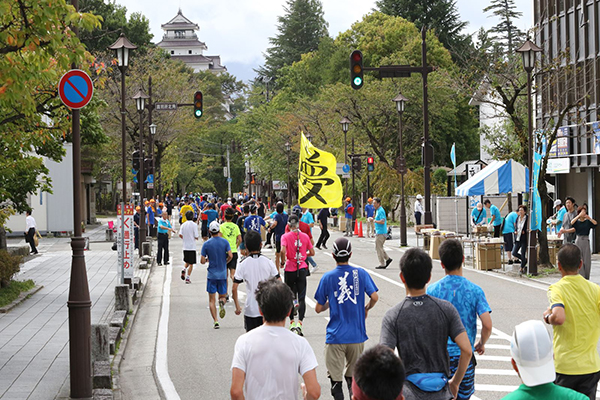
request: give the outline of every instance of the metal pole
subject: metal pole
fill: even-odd
[[[426,31],[425,25],[421,30],[422,38],[422,58],[423,104],[423,115],[424,137],[424,153],[423,157],[424,169],[424,181],[425,219],[425,224],[432,224],[431,203],[431,193],[430,170],[431,160],[429,158],[430,139],[429,138],[429,124],[428,101],[428,82],[427,84],[428,72],[426,69],[427,64]]]
[[[139,237],[140,241],[139,246],[139,257],[143,256],[143,244],[146,240],[145,206],[144,205],[144,173],[143,132],[143,109],[138,111],[140,120],[139,123],[139,140],[140,168],[140,177],[139,181],[140,201],[140,210]]]
[[[403,133],[402,116],[402,112],[398,112],[399,128],[399,145],[400,155],[399,166],[401,178],[401,197],[400,220],[400,246],[408,246],[407,241],[407,221],[405,203],[404,183],[405,167],[405,161],[403,153]]]
[[[528,272],[533,275],[538,275],[537,266],[536,241],[536,235],[535,231],[531,230],[533,201],[533,195],[534,191],[533,184],[533,142],[532,137],[533,133],[532,108],[532,84],[531,71],[527,71],[528,109],[528,161],[530,185],[529,196],[528,218],[527,231],[529,240],[528,243]]]
[[[355,185],[355,171],[353,167],[352,169],[352,201],[353,199],[355,205],[353,215],[352,213],[352,218],[351,225],[356,219],[356,211],[358,204],[358,200],[356,196]],[[355,150],[354,143],[354,135],[352,135],[352,159],[354,165]]]
[[[153,188],[149,189],[150,193],[150,198],[155,198],[155,193],[156,177],[155,168],[154,145],[154,135],[150,133],[150,154],[152,162],[152,170],[153,180],[152,187]],[[149,90],[148,95],[149,95],[148,102],[148,110],[149,114],[148,119],[148,125],[151,125],[153,123],[152,120],[153,104],[152,99],[152,79],[150,75],[148,79]]]
[[[290,171],[290,151],[292,150],[288,150],[287,153],[287,187],[288,207],[288,214],[292,213],[291,212],[291,192]]]
[[[92,398],[91,340],[91,305],[84,253],[85,240],[82,236],[81,217],[81,147],[80,124],[80,110],[72,110],[73,163],[74,235],[71,241],[72,253],[72,262],[69,291],[67,304],[69,321],[70,394],[72,398]],[[77,12],[78,9],[78,0],[72,0],[71,3]],[[73,25],[74,32],[78,36],[78,29]],[[74,70],[76,65],[71,65]]]
[[[124,256],[125,242],[124,235],[125,231],[124,216],[125,203],[127,198],[127,177],[126,154],[126,118],[125,99],[126,91],[125,78],[126,74],[125,71],[126,67],[122,65],[121,70],[121,125],[122,133],[121,131],[122,151],[122,191],[123,191],[121,203],[121,220],[120,243],[121,258],[120,259],[120,269],[121,275],[120,280],[121,284],[124,284]],[[139,233],[138,238],[139,240]]]
[[[227,172],[228,192],[228,196],[231,197],[232,197],[231,181],[230,164],[230,152],[229,145],[227,145]]]
[[[344,154],[345,152],[344,164],[346,165],[348,164],[347,147],[347,133],[348,132],[344,131]],[[344,195],[347,195],[348,190],[347,189],[347,178],[344,178]]]

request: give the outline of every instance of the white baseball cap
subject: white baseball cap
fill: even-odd
[[[553,355],[553,345],[548,332],[542,322],[538,320],[528,320],[516,326],[513,335],[511,342],[511,355],[518,367],[520,376],[524,384],[529,387],[542,385],[554,381],[556,376]]]
[[[218,233],[220,230],[220,224],[216,221],[212,221],[209,226],[209,231],[212,233]]]
[[[562,203],[560,199],[558,199],[554,201],[554,207],[556,207],[562,205]]]
[[[423,199],[422,195],[418,194],[417,193],[416,199],[421,200]]]

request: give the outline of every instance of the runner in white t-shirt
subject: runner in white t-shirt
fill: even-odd
[[[244,399],[251,400],[276,399],[298,399],[299,385],[298,373],[302,376],[306,392],[305,399],[311,400],[320,398],[321,389],[317,379],[316,368],[318,364],[314,353],[307,340],[289,331],[285,326],[286,319],[290,314],[293,304],[293,294],[287,285],[274,278],[258,283],[256,298],[260,311],[264,318],[265,324],[239,337],[236,343],[232,364],[232,382],[230,392],[232,400]]]
[[[258,232],[251,230],[246,233],[244,240],[246,248],[250,253],[248,257],[237,266],[233,280],[232,295],[236,308],[235,314],[240,315],[242,310],[239,304],[238,297],[238,285],[246,281],[246,300],[244,312],[244,326],[247,332],[263,324],[263,320],[254,294],[259,282],[274,277],[279,278],[280,276],[275,265],[271,260],[260,253],[262,246],[261,236]]]
[[[183,239],[183,258],[185,265],[181,273],[181,279],[184,280],[187,284],[191,283],[190,277],[193,270],[193,265],[197,263],[197,259],[196,242],[199,238],[198,227],[197,223],[193,221],[193,211],[187,211],[185,215],[187,221],[182,224],[179,231],[179,237]]]

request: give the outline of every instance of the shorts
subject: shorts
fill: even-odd
[[[276,253],[282,252],[281,251],[281,236],[280,238],[276,238]]]
[[[208,229],[203,222],[201,229],[201,237],[208,237],[209,235]]]
[[[263,316],[255,317],[244,316],[244,327],[246,331],[247,332],[260,326],[263,325]]]
[[[197,262],[197,252],[194,250],[184,250],[183,253],[183,259],[186,264],[196,264]]]
[[[237,266],[238,255],[237,252],[233,252],[232,254],[233,256],[231,260],[227,263],[227,269],[231,269],[235,270]]]
[[[332,381],[343,382],[345,377],[352,377],[355,364],[357,360],[364,350],[364,342],[362,343],[340,344],[325,344],[325,359],[326,367]],[[346,365],[346,369],[344,374],[344,368]]]
[[[554,382],[557,385],[572,389],[587,396],[591,399],[596,397],[597,387],[600,377],[600,371],[591,374],[575,375],[567,375],[559,373],[556,373],[556,378]]]
[[[469,399],[474,393],[475,389],[474,385],[474,381],[476,360],[474,355],[471,359],[462,381],[459,387],[458,394],[456,400]],[[459,360],[459,356],[450,356],[450,375],[453,376],[457,369]]]
[[[207,279],[207,289],[206,289],[208,293],[213,294],[218,292],[221,295],[226,295],[227,293],[227,279],[222,279],[218,280],[212,279]]]
[[[503,234],[505,249],[505,251],[512,252],[514,244],[514,242],[513,233],[506,233],[508,234]]]

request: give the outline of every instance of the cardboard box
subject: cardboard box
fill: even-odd
[[[415,227],[414,228],[416,233],[420,233],[422,229],[430,229],[434,228],[434,225],[430,224],[426,225],[415,225]]]
[[[446,239],[446,237],[442,235],[432,235],[430,239],[429,248],[429,254],[432,259],[439,260],[439,247],[442,242]]]
[[[501,243],[495,242],[478,242],[475,246],[475,268],[479,270],[483,270],[500,269],[502,265]]]

